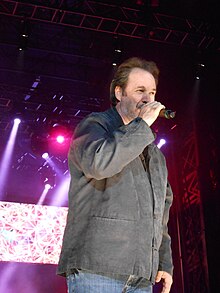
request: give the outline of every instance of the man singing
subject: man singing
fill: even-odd
[[[90,114],[76,128],[69,151],[69,168],[71,176],[71,181],[69,191],[69,208],[57,274],[67,277],[68,293],[110,293],[141,292],[150,293],[155,282],[162,282],[163,286],[162,293],[169,293],[172,282],[172,274],[173,268],[170,241],[167,224],[169,217],[169,210],[172,203],[173,196],[167,177],[167,169],[164,156],[154,143],[155,137],[150,127],[158,117],[161,110],[165,108],[161,103],[155,100],[159,71],[155,63],[134,57],[127,60],[118,67],[110,86],[110,96],[112,107],[104,112]]]

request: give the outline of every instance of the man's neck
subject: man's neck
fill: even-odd
[[[123,113],[120,106],[120,101],[116,106],[116,108],[118,112],[121,117],[124,124],[126,125],[131,122],[128,118],[127,120],[127,117],[123,115]]]

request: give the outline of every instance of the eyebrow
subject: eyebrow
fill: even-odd
[[[146,89],[145,86],[137,86],[137,89]],[[151,90],[154,91],[156,92],[157,91],[155,87],[154,89]]]

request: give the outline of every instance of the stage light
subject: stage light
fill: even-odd
[[[14,122],[10,135],[8,139],[7,144],[1,158],[0,167],[0,197],[2,197],[5,191],[6,181],[7,183],[7,177],[9,173],[9,171],[11,167],[12,156],[14,149],[16,139],[19,126],[19,124],[17,120]]]
[[[196,72],[195,76],[196,80],[199,80],[203,77],[204,73],[205,64],[203,63],[198,63],[196,66]]]
[[[62,125],[56,124],[54,124],[52,128],[49,132],[48,141],[49,152],[53,154],[62,154],[66,155],[67,152],[69,148],[70,140],[70,139],[72,135],[69,129],[66,127]]]
[[[164,139],[160,139],[159,143],[157,144],[158,148],[161,148],[166,142],[166,140]]]
[[[42,154],[42,158],[45,159],[49,158],[49,154],[46,152]]]
[[[57,189],[55,191],[51,200],[51,205],[56,206],[62,206],[68,199],[68,191],[70,183],[70,176],[71,175],[67,174],[59,185]]]
[[[46,185],[45,183],[45,189],[47,190],[51,189],[51,185],[47,183]]]
[[[53,189],[56,185],[56,177],[57,175],[54,169],[48,164],[47,159],[46,160],[46,161],[38,170],[41,176],[42,184],[44,187],[50,185],[50,188],[48,189]]]
[[[14,120],[14,124],[19,125],[21,123],[21,119],[19,118],[15,118]]]
[[[21,51],[26,49],[28,45],[29,33],[28,34],[29,28],[28,19],[25,17],[23,17],[20,23],[20,31],[19,42],[18,49]]]
[[[62,125],[55,124],[55,125],[48,127],[49,126],[42,128],[44,129],[38,129],[32,137],[31,140],[31,148],[34,154],[38,155],[43,158],[43,159],[48,160],[49,157],[56,155],[62,155],[66,156],[69,148],[70,140],[72,136],[72,132],[66,127]]]
[[[63,135],[59,135],[56,137],[56,141],[61,144],[65,141],[65,139]]]
[[[115,34],[113,41],[114,51],[114,55],[112,65],[115,67],[119,64],[121,63],[121,57],[122,51],[122,47],[120,38],[116,35]]]
[[[41,205],[43,204],[48,193],[51,188],[52,190],[52,186],[48,183],[47,182],[44,186],[44,189],[37,203],[37,205]]]

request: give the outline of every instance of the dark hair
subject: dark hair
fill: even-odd
[[[153,75],[155,79],[156,83],[156,85],[158,84],[159,70],[156,64],[152,61],[148,61],[137,57],[133,57],[126,60],[120,65],[115,73],[112,81],[110,87],[110,99],[112,106],[115,106],[118,102],[118,101],[115,95],[115,90],[116,86],[121,86],[123,92],[127,84],[129,75],[133,68],[139,68],[147,71]]]

